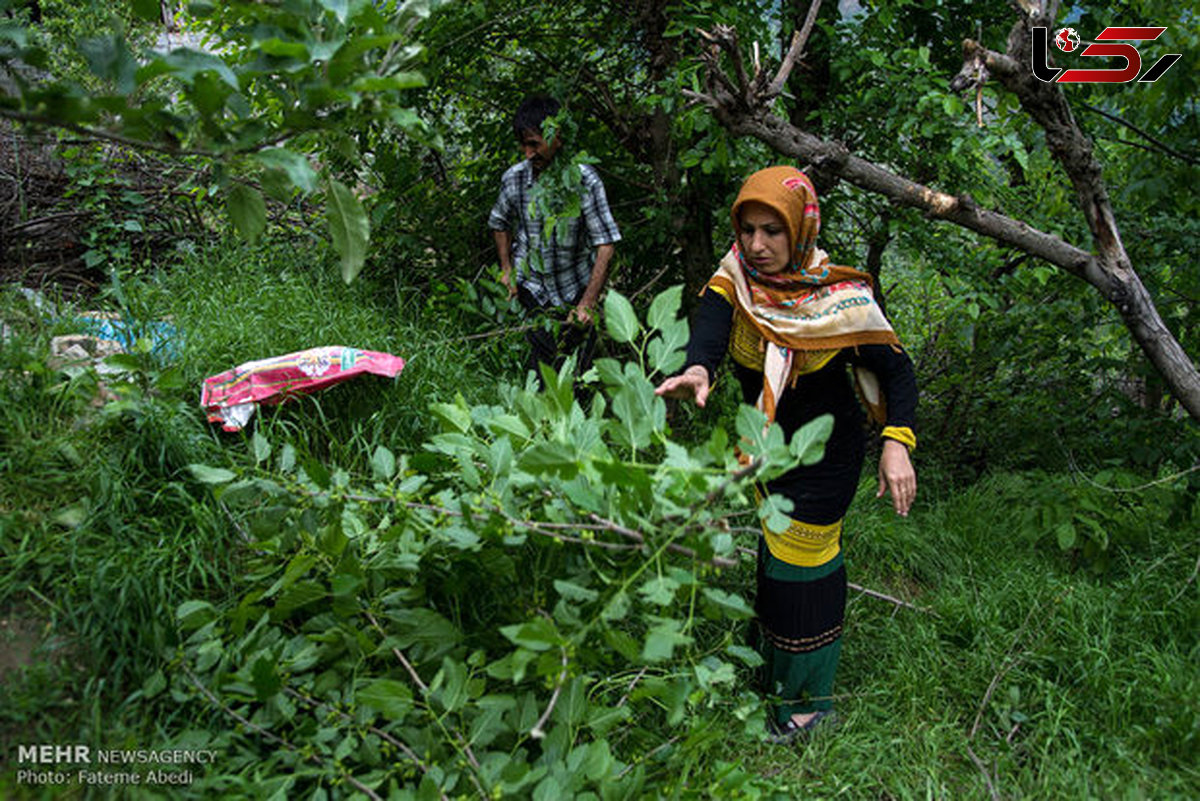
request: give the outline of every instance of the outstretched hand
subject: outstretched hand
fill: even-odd
[[[900,516],[907,516],[916,494],[916,477],[907,446],[897,440],[885,439],[879,462],[879,482],[876,497],[881,499],[886,492],[890,492],[894,509]]]
[[[691,397],[700,408],[705,406],[710,389],[709,377],[707,369],[700,365],[692,365],[682,374],[666,379],[655,390],[655,394],[664,397],[685,399]]]

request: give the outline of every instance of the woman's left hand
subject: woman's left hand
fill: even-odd
[[[907,516],[916,494],[916,477],[907,446],[896,440],[884,439],[882,451],[879,462],[879,483],[876,497],[881,498],[886,492],[890,492],[895,512],[902,516]]]

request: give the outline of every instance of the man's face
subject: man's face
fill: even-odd
[[[539,131],[527,130],[520,136],[520,147],[526,159],[530,162],[535,174],[539,173],[551,162],[560,145],[557,136],[551,143],[547,143],[542,137]]]

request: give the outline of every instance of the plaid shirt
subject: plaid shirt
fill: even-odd
[[[543,240],[543,219],[529,216],[529,192],[533,185],[534,175],[530,162],[522,161],[507,170],[502,177],[499,196],[489,216],[489,226],[492,230],[507,231],[512,237],[512,259],[519,285],[528,290],[540,306],[561,307],[576,303],[591,278],[595,249],[600,245],[618,242],[621,236],[608,205],[602,180],[590,165],[580,165],[584,188],[580,217],[569,220],[566,235],[561,237],[552,232],[548,242]],[[541,254],[541,271],[530,268],[529,257],[534,250]]]

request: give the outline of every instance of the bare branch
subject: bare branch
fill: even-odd
[[[45,128],[56,128],[71,131],[92,140],[108,141],[138,150],[150,151],[178,157],[187,156],[199,156],[207,158],[218,158],[222,152],[198,149],[190,149],[128,137],[114,132],[89,127],[76,123],[67,122],[50,117],[5,109],[0,109],[0,117]],[[294,131],[287,131],[248,147],[231,149],[226,153],[235,154],[254,153],[285,141],[294,135]]]
[[[683,89],[682,92],[690,104],[702,104],[706,106],[714,108],[720,105],[718,101],[709,95],[691,90]]]
[[[428,694],[429,688],[423,681],[412,665],[398,648],[393,647],[392,651],[411,678],[424,695]],[[385,640],[388,636],[386,632],[378,622],[372,613],[368,610],[364,610],[364,614],[372,625]]]
[[[1123,118],[1092,105],[1084,105],[1085,109],[1127,128],[1154,145],[1153,149],[1189,164],[1195,165],[1200,164],[1200,158],[1178,151],[1150,134],[1144,130],[1136,126]]]
[[[762,94],[762,98],[766,101],[773,99],[781,93],[795,64],[804,57],[804,49],[813,29],[821,4],[821,0],[812,0],[804,22],[802,28],[794,33],[791,42],[788,52],[785,56],[775,77]]]
[[[852,582],[847,582],[847,587],[866,596],[886,601],[899,608],[906,608],[926,614],[937,615],[935,611],[926,607],[922,607],[884,593],[861,586]],[[757,554],[752,548],[738,547],[737,552],[757,558]],[[759,529],[747,529],[757,534]]]
[[[556,681],[552,695],[545,710],[528,734],[535,739],[541,739],[545,737],[544,727],[557,703],[562,689],[566,681],[569,663],[566,648],[560,648],[562,669]]]
[[[718,45],[728,53],[731,59],[737,80],[737,88],[748,104],[752,94],[751,82],[748,76],[740,49],[740,45],[736,31],[732,26],[718,25],[713,28],[713,36]]]

